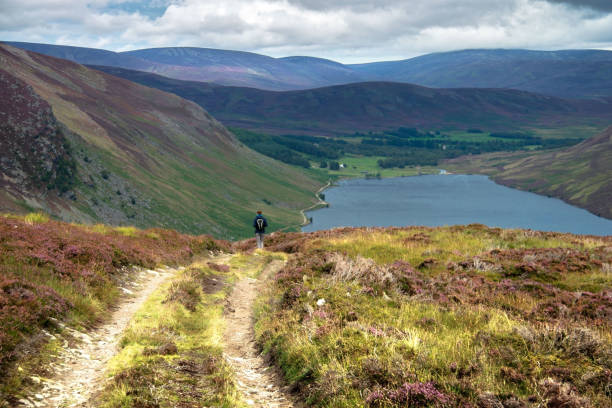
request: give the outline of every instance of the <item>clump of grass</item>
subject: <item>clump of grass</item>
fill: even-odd
[[[172,283],[172,284],[168,291],[168,295],[165,301],[168,302],[177,302],[184,306],[188,311],[194,312],[197,306],[201,301],[201,297],[199,285],[194,280],[181,280]]]
[[[99,396],[97,402],[99,406],[108,408],[132,406],[180,407],[238,407],[243,406],[236,388],[231,367],[224,361],[221,340],[224,328],[222,300],[228,292],[213,291],[203,287],[199,277],[206,276],[223,281],[233,281],[233,271],[215,271],[202,264],[196,264],[175,276],[171,281],[156,291],[136,314],[120,342],[121,350],[111,361],[109,366],[112,379]]]
[[[46,214],[41,212],[37,212],[35,213],[31,213],[27,214],[24,218],[25,223],[29,225],[32,225],[44,223],[48,222],[51,218]]]
[[[313,406],[368,406],[375,407],[442,406],[608,406],[612,405],[612,396],[605,391],[612,373],[612,302],[608,294],[612,281],[603,271],[612,256],[608,249],[612,239],[517,230],[491,229],[476,225],[464,227],[431,228],[345,229],[309,234],[301,238],[288,234],[286,243],[276,236],[273,245],[296,252],[268,290],[259,297],[256,310],[256,339],[282,370],[286,379]]]
[[[153,239],[157,240],[161,238],[160,234],[157,233],[152,231],[149,231],[145,233],[145,237],[150,238],[148,239]]]
[[[134,237],[137,236],[139,230],[136,228],[132,226],[125,226],[121,227],[116,227],[115,229],[119,234],[130,237]]]

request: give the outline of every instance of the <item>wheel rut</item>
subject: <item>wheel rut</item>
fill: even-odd
[[[270,276],[280,269],[283,265],[283,261],[274,261],[268,265],[262,275],[262,279],[244,278],[238,282],[229,298],[226,317],[225,344],[225,356],[234,369],[238,388],[242,393],[247,404],[254,407],[285,408],[299,408],[303,406],[293,399],[290,393],[273,367],[271,367],[259,353],[255,344],[253,325],[253,304],[263,280]]]
[[[45,379],[37,378],[42,387],[35,395],[20,400],[21,406],[50,408],[91,407],[89,401],[104,384],[106,364],[118,352],[118,344],[124,331],[131,319],[151,294],[169,277],[175,273],[176,269],[166,268],[154,270],[143,270],[129,288],[122,288],[127,295],[111,313],[106,323],[90,332],[84,333],[67,327],[60,323],[67,335],[74,340],[69,343],[65,338],[64,345],[55,362],[50,365],[52,375]]]

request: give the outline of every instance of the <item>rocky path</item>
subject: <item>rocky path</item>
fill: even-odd
[[[234,369],[238,387],[242,393],[247,404],[254,407],[279,408],[300,407],[297,403],[293,401],[288,391],[281,385],[282,381],[272,367],[268,365],[258,352],[254,342],[253,321],[253,303],[257,295],[257,291],[262,281],[250,278],[245,278],[238,282],[229,298],[226,319],[227,324],[225,333],[226,357]],[[273,261],[266,269],[262,275],[262,280],[278,271],[284,264],[280,261]]]
[[[127,296],[110,315],[106,324],[89,333],[84,333],[65,327],[67,334],[75,340],[72,346],[64,339],[64,347],[57,360],[51,367],[53,374],[49,379],[36,378],[32,380],[42,383],[42,389],[35,395],[20,401],[22,406],[31,407],[59,408],[78,407],[89,407],[88,401],[103,384],[105,368],[111,357],[116,354],[119,341],[130,320],[156,288],[176,271],[172,269],[160,269],[156,270],[143,270],[129,288],[122,288]]]

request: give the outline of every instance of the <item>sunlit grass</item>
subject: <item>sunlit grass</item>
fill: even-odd
[[[40,212],[36,212],[38,213],[30,213],[26,215],[25,214],[24,221],[29,225],[31,225],[49,222],[50,218],[47,214]]]
[[[239,272],[234,267],[227,273],[216,272],[207,267],[205,262],[193,264],[186,269],[177,273],[150,296],[131,321],[120,342],[120,351],[108,364],[108,374],[124,380],[110,382],[100,397],[103,407],[115,407],[132,406],[145,401],[154,402],[163,407],[171,407],[177,402],[196,404],[195,406],[239,407],[244,405],[235,387],[232,371],[222,357],[224,323],[223,312],[223,300],[228,294]],[[173,299],[172,292],[180,285],[192,285],[198,292],[195,296],[199,300],[193,311],[186,308],[182,298]],[[197,279],[206,276],[224,280],[225,285],[217,291],[209,294]],[[203,371],[196,373],[175,372],[178,361],[186,361]],[[158,351],[170,345],[177,347],[166,354]],[[132,375],[142,376],[139,380],[129,380]]]
[[[115,227],[117,228],[113,229],[122,235],[130,237],[135,237],[140,229],[138,229],[132,226],[125,226],[123,227]]]
[[[346,253],[350,256],[361,256],[373,259],[377,262],[382,264],[391,263],[398,260],[402,260],[417,264],[428,258],[434,257],[438,260],[446,262],[462,260],[469,256],[475,256],[487,251],[497,249],[562,248],[575,248],[584,247],[589,249],[604,245],[603,241],[590,238],[583,240],[580,244],[574,243],[562,238],[545,238],[532,236],[525,230],[501,230],[499,235],[480,233],[479,229],[471,230],[468,226],[465,230],[451,227],[429,228],[424,227],[390,232],[364,229],[338,237],[320,241],[320,245],[328,250]],[[425,235],[424,239],[419,235]]]

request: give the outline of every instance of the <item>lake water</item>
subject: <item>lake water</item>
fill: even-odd
[[[323,230],[343,226],[405,226],[412,225],[435,226],[481,223],[492,227],[517,228],[599,235],[612,235],[612,221],[594,215],[583,209],[569,205],[558,199],[551,198],[498,185],[485,176],[473,175],[430,175],[414,177],[393,178],[378,180],[352,179],[340,181],[338,185],[326,190],[325,195],[330,207],[308,212],[307,216],[313,218],[313,223],[303,228],[303,231]]]

